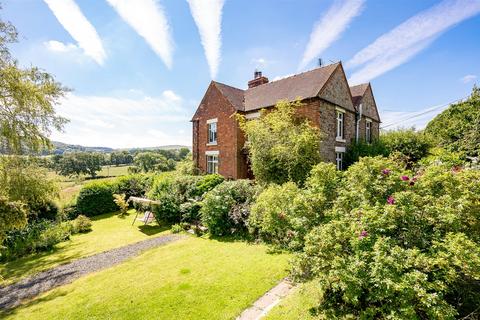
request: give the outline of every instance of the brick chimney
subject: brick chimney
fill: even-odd
[[[264,84],[268,83],[269,81],[267,77],[263,76],[261,71],[255,70],[254,75],[254,79],[249,81],[248,83],[248,87],[251,88]]]

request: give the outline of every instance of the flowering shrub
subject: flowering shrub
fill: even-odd
[[[328,318],[340,318],[451,319],[474,312],[480,302],[480,170],[451,170],[441,166],[430,166],[416,173],[403,170],[389,160],[380,157],[362,159],[347,170],[333,207],[326,213],[328,219],[311,230],[306,237],[304,250],[296,256],[293,275],[299,279],[317,278],[321,298],[317,310]]]
[[[238,180],[234,181],[226,181],[218,185],[206,194],[202,204],[200,211],[202,223],[206,226],[211,234],[216,236],[233,234],[234,233],[243,233],[245,230],[245,224],[243,220],[234,219],[234,217],[241,217],[241,215],[233,215],[229,212],[238,208],[235,206],[242,204],[250,204],[252,201],[256,192],[256,189],[250,180]]]

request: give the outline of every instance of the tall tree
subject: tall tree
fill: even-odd
[[[15,59],[13,59],[8,48],[9,44],[17,41],[17,32],[14,26],[7,22],[0,21],[0,140],[3,145],[3,149],[13,154],[21,154],[26,149],[30,151],[39,151],[42,147],[50,145],[48,137],[52,129],[61,130],[68,120],[55,114],[55,106],[68,90],[55,80],[50,74],[35,67],[21,68]]]
[[[49,74],[35,67],[21,68],[11,54],[7,45],[17,41],[18,34],[16,29],[11,23],[0,20],[0,145],[1,151],[11,154],[21,154],[25,149],[31,151],[38,151],[43,147],[49,145],[48,137],[52,129],[61,130],[67,121],[65,118],[56,115],[54,107],[67,90]],[[29,163],[25,163],[21,157],[11,156],[4,156],[0,162],[0,246],[7,231],[23,227],[27,222],[27,216],[53,198],[56,193],[54,183],[46,177],[38,167]]]
[[[480,88],[474,86],[470,97],[466,100],[451,105],[444,111],[438,115],[431,121],[427,125],[425,132],[431,136],[436,144],[451,151],[458,152],[462,152],[469,156],[480,156]]]

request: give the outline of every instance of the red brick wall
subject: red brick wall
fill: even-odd
[[[215,84],[211,83],[193,119],[194,121],[198,121],[198,129],[193,125],[193,141],[198,141],[197,145],[193,145],[193,156],[201,172],[207,172],[205,151],[219,151],[219,173],[227,178],[237,178],[237,159],[238,155],[236,139],[237,133],[237,124],[235,120],[232,116],[236,111],[215,86]],[[208,139],[208,131],[207,120],[218,118],[217,127],[217,145],[207,145]]]

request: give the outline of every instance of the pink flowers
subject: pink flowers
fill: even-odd
[[[408,176],[404,175],[401,177],[401,180],[405,181],[409,181],[410,180]]]
[[[383,169],[382,172],[383,175],[389,175],[391,172],[391,170],[387,169]]]
[[[395,200],[393,196],[389,196],[387,199],[387,203],[391,205],[395,204]]]
[[[368,236],[368,232],[366,230],[362,230],[359,236],[359,239],[362,239]]]

